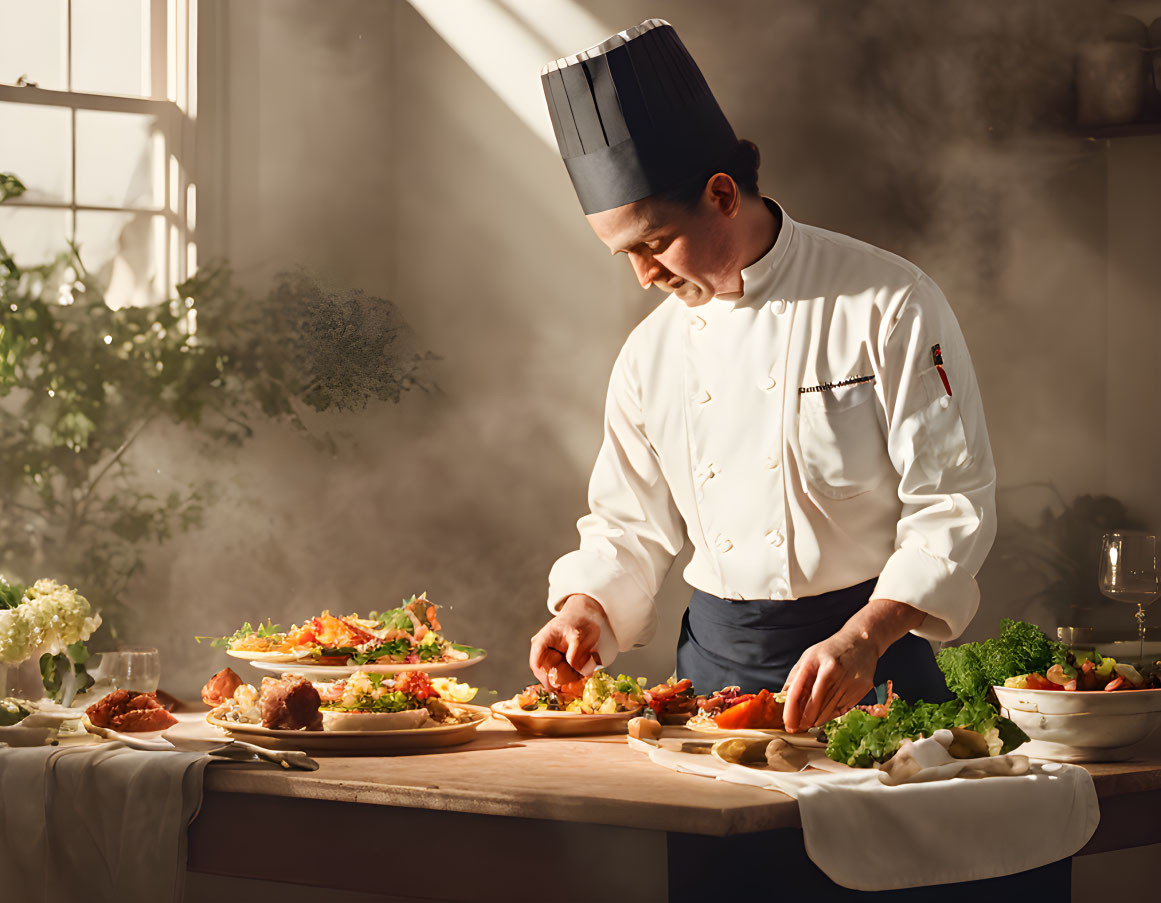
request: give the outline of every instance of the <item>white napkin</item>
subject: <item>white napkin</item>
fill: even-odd
[[[921,747],[920,758],[930,757],[936,763],[899,785],[888,785],[879,769],[853,769],[826,759],[820,751],[812,751],[811,767],[794,774],[725,764],[712,757],[651,748],[650,759],[671,769],[782,791],[798,800],[807,855],[837,884],[858,890],[873,891],[987,879],[1035,868],[1074,855],[1091,837],[1099,822],[1099,809],[1091,775],[1081,767],[1056,763],[1031,764],[1027,774],[966,778],[946,775],[965,766],[946,763],[929,747]],[[983,760],[958,760],[969,766],[979,766]],[[998,760],[988,767],[1011,767]]]
[[[97,903],[108,901],[180,901],[185,886],[187,827],[200,805],[204,770],[211,758],[202,754],[178,752],[143,752],[109,744],[90,746],[0,749],[0,874],[6,894],[25,903],[52,903],[75,900]]]

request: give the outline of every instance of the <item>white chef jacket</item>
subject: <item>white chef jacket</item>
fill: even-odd
[[[579,520],[580,547],[557,560],[549,575],[549,607],[554,613],[570,594],[583,593],[599,601],[609,621],[596,650],[605,666],[620,652],[647,643],[659,622],[653,599],[688,534],[695,550],[683,577],[693,587],[730,600],[794,600],[844,588],[878,577],[872,596],[907,603],[929,615],[914,633],[932,640],[951,640],[963,632],[979,605],[975,576],[995,538],[994,467],[977,382],[960,328],[942,292],[923,271],[900,257],[846,236],[794,222],[784,213],[777,241],[761,259],[741,271],[745,294],[736,302],[715,298],[693,309],[671,294],[633,330],[614,364],[606,402],[604,437],[589,484],[590,513]],[[936,368],[936,344],[948,384]]]

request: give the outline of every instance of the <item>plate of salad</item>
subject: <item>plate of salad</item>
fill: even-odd
[[[213,646],[224,647],[228,655],[246,660],[257,668],[277,673],[290,673],[312,678],[325,679],[350,675],[360,671],[389,674],[416,670],[438,674],[470,667],[486,657],[484,649],[451,642],[443,636],[436,605],[424,593],[404,600],[399,607],[381,612],[372,611],[366,619],[356,614],[337,616],[326,611],[286,630],[269,622],[253,627],[248,621],[232,635],[213,639]]]
[[[493,704],[490,709],[513,724],[518,730],[547,736],[569,736],[604,733],[625,733],[629,720],[641,713],[646,704],[645,679],[621,675],[614,676],[599,668],[589,678],[556,690],[537,684],[531,685],[511,699]]]

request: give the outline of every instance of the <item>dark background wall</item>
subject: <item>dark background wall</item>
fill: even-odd
[[[303,264],[337,284],[393,299],[415,330],[418,343],[440,355],[437,394],[412,393],[400,404],[311,421],[340,438],[337,456],[322,455],[291,432],[272,427],[228,461],[194,461],[168,440],[154,446],[168,468],[213,471],[223,491],[204,528],[159,549],[129,602],[148,613],[138,632],[163,646],[167,687],[188,694],[224,663],[219,652],[191,643],[193,634],[230,633],[244,618],[296,622],[322,609],[367,611],[423,589],[447,607],[445,625],[451,637],[487,647],[491,657],[470,676],[507,696],[528,681],[527,640],[545,618],[546,575],[554,559],[574,546],[610,365],[625,336],[662,296],[644,292],[588,231],[559,157],[411,5],[400,0],[264,1],[204,5],[202,119],[206,168],[199,194],[212,230],[202,237],[203,258],[221,253],[259,291],[280,270]],[[797,219],[869,240],[916,261],[945,289],[967,336],[984,394],[1007,527],[1034,520],[1055,495],[1116,494],[1144,521],[1161,526],[1156,340],[1159,334],[1161,137],[1090,141],[1071,130],[1071,54],[1076,41],[1110,6],[1095,2],[748,0],[724,3],[608,1],[571,5],[585,14],[574,41],[534,35],[548,50],[525,74],[534,85],[539,64],[652,16],[674,23],[738,131],[762,148],[762,187]],[[1066,619],[998,549],[980,577],[985,600],[968,636],[989,634],[1003,613],[1027,614],[1050,628]],[[663,624],[653,645],[622,658],[617,666],[659,680],[668,675],[686,590],[676,569],[659,599]],[[458,6],[529,24],[537,4],[483,2]],[[497,43],[492,63],[514,65]],[[479,45],[496,40],[481,24]],[[1138,3],[1146,21],[1161,12]]]

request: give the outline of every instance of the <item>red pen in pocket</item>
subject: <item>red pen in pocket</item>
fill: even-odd
[[[949,380],[943,366],[943,360],[940,343],[932,346],[931,353],[933,362],[940,376],[948,396],[952,396],[952,391]]]

